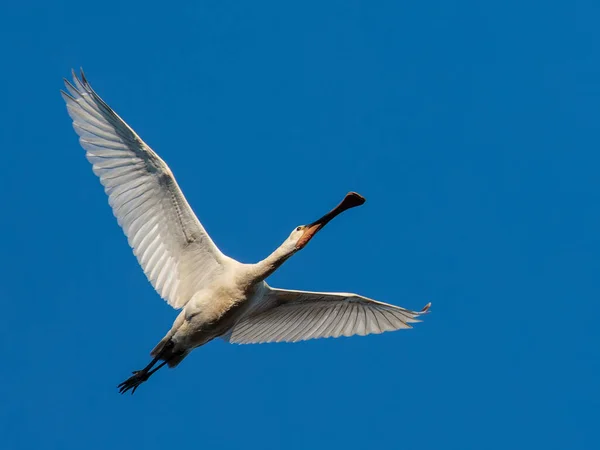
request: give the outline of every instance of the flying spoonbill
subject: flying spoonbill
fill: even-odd
[[[326,224],[343,211],[363,204],[366,199],[354,192],[348,193],[338,206],[313,223],[296,227],[281,246],[263,260],[255,264],[243,264],[221,253],[191,209],[168,166],[93,90],[82,71],[80,80],[73,70],[73,84],[65,79],[66,91],[61,91],[76,132],[96,175],[100,178],[115,216],[147,277],[161,297],[176,309],[181,309],[172,327],[151,352],[152,361],[118,386],[120,392],[134,391],[154,373],[166,364],[174,368],[194,349],[218,337],[232,343],[244,344],[274,342],[294,342],[318,338],[373,334],[407,328],[429,309],[430,303],[417,312],[350,293],[309,292],[272,288],[264,281],[290,257],[303,248]]]

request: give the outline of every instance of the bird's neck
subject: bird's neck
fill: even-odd
[[[263,281],[282,265],[294,253],[294,249],[290,249],[285,245],[283,245],[278,248],[266,258],[258,263],[253,265],[252,271],[252,275],[255,281],[256,282]]]

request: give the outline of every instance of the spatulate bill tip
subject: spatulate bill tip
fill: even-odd
[[[357,193],[353,191],[347,193],[341,204],[343,204],[346,208],[350,208],[359,206],[363,205],[366,201],[364,197]]]

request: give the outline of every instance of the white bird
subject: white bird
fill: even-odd
[[[80,80],[73,70],[73,84],[65,79],[66,92],[61,91],[81,144],[89,161],[104,187],[114,214],[148,279],[159,294],[172,307],[181,310],[171,329],[151,352],[152,362],[118,386],[122,394],[131,389],[132,393],[155,372],[166,364],[174,368],[194,349],[218,337],[232,343],[244,344],[274,342],[294,342],[318,338],[374,334],[406,328],[429,309],[430,303],[417,312],[349,293],[306,292],[272,288],[264,281],[291,256],[301,249],[331,220],[343,211],[364,204],[365,198],[351,191],[337,207],[313,223],[295,228],[281,246],[262,261],[255,264],[243,264],[223,254],[213,242],[191,209],[168,166],[93,90],[82,71]]]

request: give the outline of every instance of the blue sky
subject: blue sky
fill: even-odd
[[[0,37],[3,59],[0,146],[3,158],[0,232],[4,237],[0,270],[0,342],[3,358],[0,373],[0,447],[10,449],[244,448],[249,449],[401,448],[412,449],[598,448],[600,274],[600,138],[600,4],[590,1],[554,2],[451,2],[281,1],[89,2],[33,0],[0,5]],[[59,93],[61,78],[82,65],[95,89],[169,164],[189,201],[220,249],[245,263],[263,259],[295,226],[314,220],[352,189],[364,194],[368,203],[335,221],[270,279],[272,285],[289,288],[355,292],[416,310],[431,300],[433,312],[413,330],[368,337],[239,347],[216,341],[196,351],[177,370],[161,371],[131,397],[118,395],[115,385],[148,361],[148,353],[177,315],[153,291],[136,262],[79,145]]]

